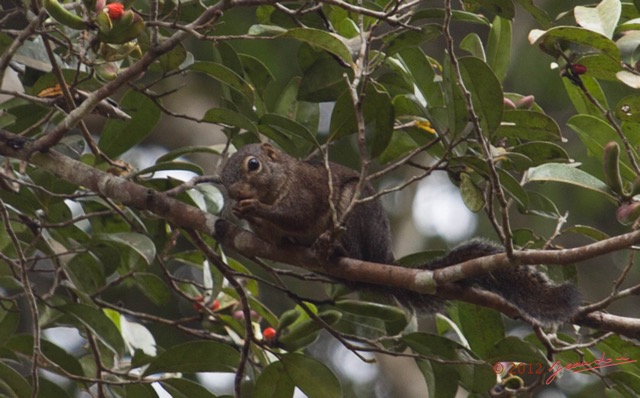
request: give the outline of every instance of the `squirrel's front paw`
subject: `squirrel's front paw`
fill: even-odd
[[[341,244],[337,242],[329,231],[324,231],[316,240],[312,246],[312,250],[317,258],[324,260],[329,260],[346,255],[346,252],[344,248]]]
[[[239,218],[245,218],[255,213],[260,208],[261,204],[258,199],[252,199],[245,199],[238,201],[236,205],[232,209],[234,215]]]

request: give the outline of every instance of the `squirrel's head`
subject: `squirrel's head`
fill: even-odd
[[[227,190],[230,197],[235,200],[252,199],[257,199],[264,203],[269,203],[273,200],[272,196],[277,195],[278,181],[284,177],[278,167],[286,155],[276,149],[269,142],[259,144],[250,144],[243,147],[230,157],[220,173],[221,181]]]

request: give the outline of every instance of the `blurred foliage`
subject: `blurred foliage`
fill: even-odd
[[[485,215],[496,236],[517,248],[555,248],[564,237],[577,235],[594,242],[636,227],[640,216],[640,94],[640,2],[609,1],[572,7],[560,1],[545,8],[529,0],[475,0],[452,9],[450,2],[405,2],[392,0],[288,2],[224,0],[124,2],[39,0],[3,2],[0,37],[2,71],[14,69],[23,90],[1,89],[6,98],[0,105],[0,128],[36,141],[61,125],[68,130],[53,149],[93,167],[162,191],[180,187],[183,181],[156,176],[159,171],[188,171],[202,178],[204,171],[188,157],[203,152],[218,164],[236,147],[266,139],[300,158],[327,152],[353,167],[369,166],[384,175],[398,168],[413,170],[393,190],[403,190],[407,183],[441,169],[449,174],[470,210]],[[292,397],[295,387],[310,397],[354,396],[351,386],[306,350],[326,329],[348,349],[401,355],[411,349],[432,397],[452,397],[460,387],[474,395],[521,393],[544,387],[566,388],[548,377],[556,364],[583,370],[609,358],[640,360],[637,343],[597,329],[564,329],[556,336],[528,328],[524,339],[508,335],[500,313],[467,303],[453,303],[438,319],[436,333],[418,332],[407,311],[393,305],[344,297],[350,290],[327,282],[330,301],[287,292],[280,275],[306,280],[310,276],[224,252],[210,239],[226,269],[210,263],[183,232],[148,212],[120,204],[6,155],[0,168],[0,391],[8,397],[73,397],[84,391],[96,397],[157,397],[159,386],[173,396],[214,397],[196,375],[202,372],[236,373],[235,395],[262,397]],[[141,143],[162,125],[161,116],[221,126],[224,142],[216,146],[183,146],[157,158],[152,166],[137,171],[118,158],[128,151],[141,151]],[[631,360],[564,392],[569,396],[590,396],[594,389],[615,397],[635,396],[640,389],[639,365]],[[184,89],[179,77],[196,75],[216,82],[215,105],[202,114],[179,114],[166,107],[165,99]],[[217,215],[223,206],[221,193],[213,185],[196,185],[176,198]],[[553,64],[559,74],[543,82],[509,69],[521,54]],[[514,29],[526,15],[538,26],[528,34],[529,45],[512,50]],[[76,330],[81,346],[69,350],[46,333],[62,326]],[[533,87],[545,85],[567,97],[536,98],[529,92],[505,92],[505,87]],[[77,109],[108,119],[99,132],[70,117]],[[619,288],[633,262],[633,253],[603,307],[638,290]],[[288,309],[280,314],[261,290],[286,298]],[[575,280],[575,265],[552,273],[555,279]],[[579,215],[582,224],[567,225],[566,206]],[[568,114],[543,110],[544,103],[574,109]],[[407,264],[433,256],[425,251],[404,259]],[[603,228],[600,218],[619,221],[620,226]],[[590,200],[567,205],[566,195]],[[13,16],[20,16],[21,26],[7,25]],[[97,98],[89,108],[77,108]]]

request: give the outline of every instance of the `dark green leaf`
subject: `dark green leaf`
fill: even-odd
[[[0,362],[0,393],[6,394],[6,396],[13,398],[21,398],[30,397],[32,389],[28,382],[15,370],[7,365],[3,362]]]
[[[613,201],[617,201],[611,193],[605,183],[589,174],[577,168],[567,164],[549,163],[528,170],[523,179],[523,184],[530,182],[557,182],[574,185],[600,193]]]
[[[98,242],[110,245],[115,245],[119,248],[123,248],[136,254],[149,266],[154,260],[156,253],[155,243],[148,237],[142,234],[130,232],[122,232],[120,233],[98,234],[94,235],[94,239]]]
[[[604,120],[606,119],[601,110],[595,105],[591,101],[580,88],[579,88],[568,79],[563,79],[564,86],[574,106],[579,114],[585,114],[594,116]],[[594,98],[605,108],[608,106],[606,97],[599,83],[593,78],[586,76],[582,76],[581,79],[586,89],[590,94]]]
[[[188,69],[204,73],[244,96],[249,103],[253,105],[254,97],[254,88],[246,82],[240,75],[222,64],[210,62],[196,62],[188,68]]]
[[[511,0],[476,0],[480,5],[503,18],[509,19],[513,19],[515,16],[515,8]]]
[[[40,348],[43,355],[49,360],[54,363],[65,371],[74,375],[80,376],[84,376],[84,372],[80,363],[76,358],[68,353],[60,347],[46,340],[40,340]],[[7,343],[7,348],[8,348],[27,357],[31,357],[33,354],[33,346],[34,340],[32,335],[20,334],[18,335],[14,335]]]
[[[282,356],[281,360],[284,370],[288,376],[299,389],[310,398],[342,398],[342,390],[339,379],[322,363],[310,357],[300,354],[293,353]]]
[[[107,121],[101,133],[100,137],[99,148],[107,155],[113,158],[120,155],[135,145],[141,142],[153,129],[159,120],[161,113],[159,108],[147,96],[135,91],[130,91],[125,94],[120,103],[120,107],[131,116],[130,120],[126,121],[111,119]]]
[[[589,155],[599,160],[604,158],[604,148],[609,142],[614,141],[622,144],[619,136],[611,125],[601,119],[588,115],[575,115],[568,120],[567,124],[571,129],[575,131],[585,147],[587,148]],[[621,156],[620,168],[621,174],[625,180],[635,180],[635,174],[625,159],[626,155]],[[633,134],[626,134],[631,138]],[[630,123],[629,128],[634,127]]]
[[[488,65],[480,59],[475,57],[465,57],[460,59],[461,74],[466,87],[470,91],[475,112],[480,119],[480,122],[485,134],[490,134],[500,126],[504,109],[504,96],[500,82]]]
[[[441,35],[441,25],[427,25],[422,27],[420,31],[410,30],[405,30],[396,35],[390,35],[387,39],[389,46],[387,50],[387,55],[392,55],[406,48],[413,48],[418,47],[423,43],[431,41],[435,39]]]
[[[9,338],[16,332],[20,319],[20,314],[21,312],[15,304],[16,303],[8,301],[2,306],[0,306],[0,346],[6,343]]]
[[[486,62],[494,72],[500,82],[504,81],[511,61],[511,23],[508,19],[504,19],[500,17],[496,17],[493,21],[489,35],[487,46],[487,53]]]
[[[407,68],[418,89],[426,101],[428,106],[433,107],[439,107],[444,106],[444,99],[441,85],[438,82],[437,75],[434,69],[434,65],[426,55],[418,48],[408,48],[401,51],[399,54],[403,62]]]
[[[482,357],[486,356],[493,348],[496,343],[505,337],[504,323],[501,316],[497,311],[490,309],[463,302],[457,302],[459,323],[460,329],[467,340],[472,351]],[[486,327],[486,325],[491,325],[491,327]]]
[[[535,364],[536,363],[548,363],[546,358],[542,351],[534,346],[530,343],[526,342],[519,338],[513,336],[509,336],[496,343],[493,350],[484,358],[492,364],[505,361],[515,361]]]
[[[590,238],[596,241],[607,239],[610,237],[608,234],[597,229],[586,225],[575,225],[570,227],[563,230],[562,232],[563,234],[568,233],[574,233],[582,235]]]
[[[468,209],[475,213],[479,212],[484,206],[484,196],[481,190],[474,184],[472,180],[467,173],[462,173],[460,177],[460,193],[464,203]]]
[[[560,26],[548,30],[537,37],[533,45],[539,45],[543,42],[547,44],[548,40],[557,41],[567,41],[599,50],[604,54],[619,62],[620,60],[620,51],[614,42],[605,36],[599,33],[593,32],[584,28],[567,26]]]
[[[198,372],[234,372],[237,366],[240,358],[239,352],[227,345],[212,341],[193,341],[174,346],[159,355],[149,366],[145,371],[144,376],[164,372],[168,373],[175,372],[189,373]]]
[[[185,378],[174,378],[161,381],[159,382],[165,390],[174,398],[216,398],[216,396],[200,384]]]
[[[534,141],[532,142],[528,142],[511,148],[512,152],[521,154],[526,156],[533,162],[532,166],[537,166],[547,162],[564,163],[568,163],[570,159],[569,155],[563,148],[556,144],[545,141]]]
[[[460,10],[451,10],[451,21],[475,23],[490,26],[490,22],[483,15]],[[445,10],[436,8],[424,8],[414,13],[412,17],[412,21],[423,19],[430,19],[432,18],[443,19],[445,15]]]
[[[620,119],[624,121],[636,122],[640,122],[640,96],[636,95],[631,95],[625,97],[618,102],[615,107],[615,115]]]
[[[257,135],[259,134],[258,129],[254,122],[243,115],[230,109],[224,108],[212,108],[207,111],[203,117],[203,122],[213,123],[241,128]]]
[[[163,73],[167,73],[172,71],[178,69],[187,58],[187,52],[182,43],[178,43],[172,50],[164,54],[158,59],[161,69]]]
[[[554,119],[540,112],[525,110],[509,110],[504,112],[503,122],[494,134],[498,137],[514,138],[529,141],[562,141],[560,129]]]
[[[62,386],[47,379],[48,378],[40,377],[39,382],[39,388],[37,398],[69,398],[69,395]]]
[[[298,99],[303,101],[320,102],[335,101],[340,95],[346,91],[346,87],[344,73],[352,74],[353,73],[339,64],[333,58],[327,57],[319,57],[314,63],[303,72],[302,80],[299,82]]]
[[[278,361],[270,364],[262,371],[256,382],[254,390],[254,398],[290,397],[293,396],[295,386],[294,382],[288,375],[282,362]]]
[[[81,323],[85,327],[89,329],[103,344],[116,354],[121,356],[124,355],[125,346],[121,334],[116,326],[102,311],[84,304],[68,304],[57,308],[58,310],[69,315]]]
[[[460,41],[460,48],[468,52],[473,56],[479,58],[484,61],[486,61],[486,57],[485,53],[484,46],[480,37],[475,33],[469,33],[464,39]]]
[[[156,305],[161,306],[169,303],[172,297],[172,295],[164,281],[161,278],[154,274],[148,273],[136,273],[134,283],[142,292],[146,296]]]
[[[348,65],[352,64],[352,58],[351,53],[343,41],[336,35],[320,30],[308,28],[295,28],[289,30],[286,32],[279,35],[279,37],[286,38],[291,38],[305,42],[317,48],[319,48],[329,52],[335,55],[341,59],[343,63]]]
[[[258,59],[250,55],[244,54],[238,54],[244,68],[245,74],[246,74],[258,93],[263,93],[269,83],[275,80],[275,79],[272,73],[264,63]]]

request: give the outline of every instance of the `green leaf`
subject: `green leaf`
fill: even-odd
[[[486,62],[494,72],[500,82],[504,81],[511,61],[511,40],[512,35],[511,28],[511,22],[508,20],[497,16],[493,21],[489,35],[487,46],[487,53]]]
[[[471,349],[482,358],[491,351],[496,343],[505,337],[505,332],[503,320],[501,316],[497,311],[490,309],[463,302],[457,302],[459,325],[463,334],[467,340]],[[490,329],[485,325],[491,325]]]
[[[187,51],[182,43],[178,43],[172,50],[164,54],[158,59],[162,72],[166,74],[166,73],[170,72],[179,68],[187,58]]]
[[[383,89],[376,85],[370,83],[367,87],[364,97],[363,109],[365,121],[365,128],[368,147],[372,157],[376,157],[383,153],[389,143],[393,133],[394,113],[393,107],[390,96]],[[357,128],[354,108],[350,94],[346,91],[338,100],[335,105],[331,117],[330,135],[331,135],[330,141],[336,140],[345,136],[356,133]]]
[[[245,73],[258,93],[263,93],[266,88],[271,82],[275,80],[275,77],[265,64],[257,58],[247,54],[238,54],[239,58],[242,63]]]
[[[307,43],[317,48],[319,48],[334,54],[342,60],[345,65],[352,65],[352,58],[351,53],[341,38],[325,31],[308,28],[294,28],[277,36],[283,38],[290,38]]]
[[[504,96],[501,85],[497,77],[485,62],[475,57],[465,57],[459,59],[463,80],[467,89],[471,94],[474,109],[478,117],[485,134],[490,134],[500,126],[504,109]]]
[[[39,380],[39,384],[40,382],[37,398],[70,398],[69,394],[65,390],[62,386],[47,379],[48,378],[41,377]]]
[[[362,316],[377,318],[387,321],[393,321],[404,320],[406,317],[406,313],[400,308],[377,303],[360,301],[358,300],[344,299],[336,302],[335,306],[342,311],[351,313]]]
[[[630,95],[621,99],[616,105],[614,109],[616,117],[624,121],[636,122],[640,122],[640,95]]]
[[[483,15],[460,10],[451,10],[451,17],[452,21],[461,22],[473,23],[490,26],[489,20]],[[411,16],[411,21],[415,21],[423,19],[444,19],[445,14],[445,10],[440,8],[425,8],[417,11]]]
[[[593,32],[583,28],[566,26],[561,26],[550,29],[545,32],[533,32],[535,33],[542,33],[536,37],[534,36],[535,40],[532,44],[536,46],[543,44],[547,47],[553,46],[553,43],[557,41],[566,41],[593,48],[598,50],[607,56],[618,62],[621,58],[620,51],[614,42],[607,37],[599,33]]]
[[[119,232],[121,233],[98,234],[94,235],[94,239],[98,242],[110,245],[114,245],[119,248],[123,248],[138,255],[148,266],[155,260],[156,250],[154,242],[147,236],[139,233],[127,232]]]
[[[596,345],[595,348],[602,353],[606,353],[606,357],[615,358],[628,358],[636,361],[626,364],[619,365],[618,369],[631,372],[635,374],[640,374],[640,362],[636,359],[640,358],[640,348],[638,345],[623,339],[618,335],[614,334]]]
[[[606,117],[604,116],[602,111],[587,98],[583,91],[574,84],[568,79],[563,79],[563,83],[568,94],[578,113],[591,115],[606,120]],[[608,107],[606,97],[599,83],[593,78],[582,75],[581,79],[587,91],[598,101],[600,105],[606,108]]]
[[[479,58],[484,61],[486,61],[486,57],[484,47],[482,41],[479,36],[475,33],[471,33],[466,36],[460,42],[460,48],[468,52],[473,56]]]
[[[523,184],[530,182],[558,182],[573,185],[600,193],[615,202],[616,200],[609,190],[605,183],[589,174],[571,165],[554,163],[548,163],[540,166],[529,169],[523,178]]]
[[[512,336],[508,336],[495,344],[494,348],[484,359],[493,364],[498,362],[509,361],[514,361],[535,364],[540,363],[547,364],[548,362],[544,354],[535,346],[517,337]]]
[[[15,303],[11,301],[7,301],[3,306],[0,306],[0,346],[2,346],[16,331],[19,324],[21,311],[17,307]]]
[[[576,62],[586,67],[588,77],[598,79],[613,81],[618,81],[618,73],[621,71],[622,65],[611,58],[601,54],[591,54],[582,57]]]
[[[528,157],[533,163],[531,166],[538,166],[544,163],[552,162],[555,163],[567,163],[570,161],[570,157],[564,148],[556,144],[545,141],[532,141],[511,148],[511,152],[521,154]]]
[[[237,73],[222,64],[210,62],[196,62],[188,68],[194,71],[202,72],[239,93],[252,105],[254,101],[254,88],[248,83]]]
[[[156,305],[161,306],[169,303],[172,297],[172,294],[163,280],[155,274],[138,272],[135,275],[133,282],[140,290],[147,297]]]
[[[595,241],[599,241],[607,239],[611,236],[597,229],[590,226],[584,225],[575,225],[570,227],[563,230],[562,232],[563,234],[568,233],[574,233],[582,235],[590,238]]]
[[[290,118],[276,114],[265,114],[260,119],[260,124],[268,125],[272,128],[278,128],[282,133],[302,139],[317,146],[320,146],[314,135],[303,125]]]
[[[322,363],[317,360],[305,355],[294,353],[283,355],[281,360],[284,370],[288,376],[299,389],[310,398],[342,398],[342,388],[339,380],[331,370]]]
[[[544,29],[549,29],[553,24],[547,12],[540,8],[535,5],[533,0],[517,0],[521,7],[531,14],[539,25]]]
[[[100,135],[99,148],[103,152],[108,156],[113,158],[118,156],[142,141],[153,129],[159,120],[161,112],[154,102],[141,93],[134,91],[128,91],[123,97],[120,103],[120,107],[131,116],[130,120],[125,121],[113,119],[108,119]]]
[[[150,363],[143,375],[146,376],[157,373],[165,373],[180,372],[184,373],[205,372],[232,372],[236,369],[240,359],[239,352],[227,345],[212,341],[192,341],[174,346],[162,353]]]
[[[440,107],[444,106],[444,99],[441,85],[438,83],[439,77],[434,70],[433,64],[420,48],[410,48],[402,50],[399,54],[400,59],[409,71],[411,77],[422,95],[426,101],[428,106],[433,107]]]
[[[202,398],[216,398],[216,396],[200,384],[185,378],[173,378],[171,379],[163,380],[158,383],[174,398],[191,398],[195,397]]]
[[[588,115],[576,115],[567,120],[567,125],[576,132],[578,136],[588,151],[589,155],[594,157],[599,160],[603,158],[604,154],[604,148],[609,142],[614,141],[621,145],[622,143],[619,136],[613,128],[606,122],[601,119]],[[620,161],[620,170],[624,179],[633,181],[636,175],[626,161]],[[625,135],[631,139],[634,135],[625,131]],[[633,129],[634,123],[629,123],[627,129]],[[621,159],[627,159],[625,153]],[[638,143],[633,141],[632,146]]]
[[[285,397],[292,397],[294,393],[295,385],[293,381],[286,371],[285,367],[281,361],[277,361],[268,365],[260,374],[255,384],[253,398],[260,398]]]
[[[529,199],[527,193],[516,179],[509,173],[502,169],[498,169],[498,174],[500,178],[500,182],[504,190],[510,194],[512,198],[516,201],[519,206],[523,208],[528,208],[529,203]]]
[[[509,19],[513,19],[515,16],[515,8],[513,4],[512,0],[477,0],[477,2],[483,7],[503,18]]]
[[[420,31],[410,30],[405,30],[396,35],[391,35],[384,40],[389,44],[386,53],[389,56],[395,54],[403,49],[419,47],[422,43],[429,42],[441,36],[441,25],[427,25],[422,27]]]
[[[28,382],[15,370],[7,365],[3,362],[0,362],[0,393],[5,394],[9,397],[14,398],[19,398],[30,397],[32,389]]]
[[[84,376],[85,374],[82,367],[77,359],[55,344],[43,339],[40,342],[40,348],[42,353],[46,358],[54,363],[68,373],[79,376]],[[34,341],[33,336],[25,334],[21,334],[15,335],[7,342],[7,348],[10,349],[27,357],[31,357],[33,354],[33,347]],[[59,373],[65,375],[62,371]]]
[[[502,123],[495,132],[495,137],[502,137],[511,138],[528,141],[561,141],[562,138],[559,126],[554,119],[543,113],[527,110],[508,110],[504,112]]]
[[[484,196],[481,190],[475,185],[470,177],[467,173],[461,173],[460,180],[460,193],[464,203],[468,209],[475,213],[479,212],[484,206]]]
[[[89,329],[102,343],[114,353],[121,356],[124,355],[125,348],[123,339],[117,327],[102,311],[84,304],[67,304],[56,309],[62,312],[69,315],[79,322],[85,327]]]
[[[213,123],[217,124],[226,125],[243,129],[255,134],[259,136],[259,131],[255,123],[243,115],[230,109],[224,108],[212,108],[207,111],[203,117],[203,122]]]
[[[620,0],[603,0],[595,7],[576,6],[574,9],[574,16],[578,24],[584,28],[603,35],[611,39],[619,21],[621,13],[621,5]]]
[[[615,371],[612,373],[607,375],[607,379],[614,381],[613,389],[615,390],[623,396],[631,397],[635,397],[640,389],[640,376],[637,375],[630,372]],[[612,396],[611,394],[608,395]]]

